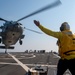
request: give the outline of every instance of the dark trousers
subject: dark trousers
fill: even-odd
[[[57,70],[57,75],[63,75],[66,70],[69,69],[69,71],[70,71],[72,75],[75,75],[75,59],[71,59],[69,60],[63,59],[65,60],[60,59],[58,63]]]

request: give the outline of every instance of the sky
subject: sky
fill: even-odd
[[[24,27],[34,30],[35,30],[42,33],[43,34],[39,34],[26,30],[24,30],[25,38],[23,40],[23,45],[20,45],[18,41],[17,44],[16,42],[15,49],[10,51],[15,52],[24,52],[26,50],[46,50],[48,52],[52,51],[50,50],[57,52],[58,52],[58,46],[56,44],[57,39],[51,36],[47,35],[40,30],[34,23],[33,20],[41,21],[39,22],[45,27],[50,29],[54,31],[59,31],[59,28],[63,22],[68,22],[72,31],[73,31],[74,34],[75,32],[75,0],[60,0],[62,4],[56,7],[40,13],[32,16],[21,21],[19,22],[22,23]],[[15,21],[35,11],[45,6],[54,2],[55,1],[57,0],[0,0],[0,17],[10,21],[12,20]],[[4,22],[0,21],[0,25],[3,25]],[[1,49],[0,49],[0,51],[5,51]]]

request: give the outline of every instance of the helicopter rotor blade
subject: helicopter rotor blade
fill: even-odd
[[[43,33],[30,29],[25,27],[25,29],[36,33],[42,34]]]
[[[0,18],[0,20],[7,22],[8,21],[2,18]]]
[[[61,4],[60,0],[56,0],[55,2],[44,7],[34,12],[33,12],[30,14],[16,21],[17,22],[27,18],[34,15],[47,10],[57,6]]]

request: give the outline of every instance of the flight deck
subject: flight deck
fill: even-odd
[[[33,67],[40,66],[47,66],[48,68],[48,70],[47,75],[56,75],[57,65],[59,58],[59,57],[52,53],[32,53],[18,52],[12,52],[14,53],[10,53],[4,54],[6,53],[0,53],[0,75],[25,75],[28,70],[29,69]],[[68,70],[67,73],[66,71],[64,75],[71,75]]]

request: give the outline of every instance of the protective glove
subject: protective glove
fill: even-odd
[[[40,24],[40,22],[35,20],[34,19],[34,24],[37,26],[41,25]]]

